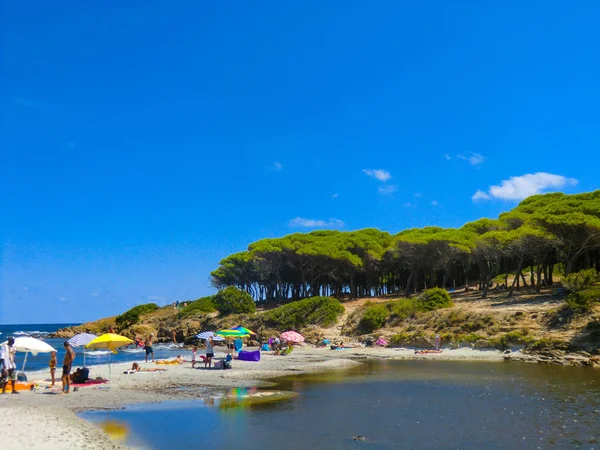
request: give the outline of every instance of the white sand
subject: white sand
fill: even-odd
[[[226,388],[257,385],[267,379],[288,375],[348,368],[360,364],[354,359],[425,359],[502,361],[502,352],[466,349],[446,350],[439,354],[416,355],[412,349],[354,348],[333,351],[326,348],[297,347],[290,356],[276,356],[263,352],[261,362],[233,361],[233,370],[203,369],[192,369],[190,363],[179,365],[157,365],[149,362],[140,364],[145,368],[165,368],[167,372],[123,374],[132,364],[113,364],[109,384],[83,387],[67,395],[60,395],[60,383],[53,389],[45,388],[48,372],[28,372],[29,381],[38,382],[40,388],[32,392],[23,392],[19,395],[0,395],[0,404],[4,423],[0,433],[1,448],[70,449],[112,449],[121,448],[117,442],[113,441],[97,427],[76,417],[73,412],[90,409],[118,408],[126,404],[154,402],[184,398],[205,397],[212,387]],[[109,369],[105,366],[91,366],[90,377],[108,377]]]

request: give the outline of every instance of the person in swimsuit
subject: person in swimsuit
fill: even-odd
[[[54,351],[52,351],[49,363],[49,365],[51,377],[52,382],[51,387],[54,387],[55,383],[55,376],[57,361],[57,353]]]
[[[152,346],[154,334],[150,333],[149,337],[147,339],[146,338],[144,350],[145,348],[145,362],[148,362],[148,357],[151,353],[152,357],[152,362],[154,362],[154,352]]]
[[[66,353],[63,362],[62,383],[63,387],[62,389],[63,393],[68,394],[70,391],[70,385],[71,383],[70,374],[73,362],[75,358],[75,353],[71,347],[68,341],[64,341],[64,346]]]
[[[6,391],[6,386],[10,380],[13,395],[20,393],[16,390],[17,372],[16,374],[15,354],[16,350],[14,347],[14,337],[9,337],[6,344],[2,345],[0,349],[0,369],[1,373],[0,380],[3,395]]]
[[[195,368],[196,361],[197,347],[194,347],[192,353],[192,368]]]
[[[213,346],[214,344],[212,336],[208,336],[210,337],[206,340],[206,352],[205,369],[208,365],[208,368],[210,368],[212,364],[212,359],[214,356],[214,350]]]

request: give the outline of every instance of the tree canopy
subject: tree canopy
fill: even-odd
[[[600,269],[600,190],[589,193],[569,195],[558,193],[531,196],[513,209],[495,219],[483,218],[458,228],[427,227],[404,230],[394,235],[372,228],[348,232],[323,230],[306,233],[295,233],[279,238],[264,239],[250,244],[246,250],[224,258],[211,276],[213,285],[220,290],[233,285],[249,293],[256,300],[272,300],[281,302],[314,296],[363,297],[399,292],[406,294],[435,287],[447,288],[462,285],[477,284],[484,296],[496,275],[506,273],[505,288],[510,289],[526,285],[552,284],[553,269],[557,263],[563,264],[565,274],[588,268]],[[514,273],[512,284],[508,286],[508,273]]]

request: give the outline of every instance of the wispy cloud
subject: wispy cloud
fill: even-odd
[[[439,202],[435,200],[432,200],[431,203],[431,205],[436,207],[439,206]]]
[[[448,161],[452,159],[452,157],[448,154],[444,154],[443,156],[447,161],[448,159]]]
[[[413,195],[417,198],[423,197],[422,196],[422,194],[420,193],[416,193]]]
[[[13,103],[20,106],[28,108],[37,109],[43,109],[47,108],[43,104],[29,99],[23,98],[13,98]]]
[[[379,186],[378,190],[381,195],[390,195],[397,191],[398,190],[398,186],[396,185],[385,185],[380,187]]]
[[[64,302],[68,301],[68,298],[62,297],[60,297],[59,300],[60,302]]]
[[[332,195],[332,199],[334,199],[338,197],[338,195],[339,194],[335,193]]]
[[[164,297],[156,296],[147,296],[147,299],[152,300],[162,300],[163,298]]]
[[[413,206],[413,204],[409,202],[407,202],[403,204],[404,207],[409,208]]]
[[[386,182],[392,178],[391,174],[386,170],[382,169],[363,169],[363,173],[371,177],[373,177],[380,181],[385,182]]]
[[[499,185],[494,185],[490,186],[487,192],[479,190],[471,197],[473,201],[486,200],[493,198],[507,200],[521,200],[533,195],[542,193],[554,189],[561,189],[568,186],[573,186],[577,184],[578,180],[559,175],[552,174],[541,172],[532,174],[528,174],[512,177],[507,180],[503,180]]]
[[[276,172],[278,172],[282,170],[283,168],[283,166],[281,162],[275,161],[270,169]]]
[[[97,292],[94,292],[90,295],[92,296],[97,297],[101,294]]]
[[[338,219],[329,219],[328,221],[322,220],[308,219],[297,217],[288,222],[288,226],[294,228],[331,228],[336,229],[344,227],[344,222]]]
[[[470,155],[466,156],[462,154],[458,154],[455,158],[460,159],[468,162],[470,165],[475,166],[483,164],[485,161],[485,157],[482,155],[478,153],[470,153]]]

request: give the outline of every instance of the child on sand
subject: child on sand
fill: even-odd
[[[192,351],[192,360],[191,358],[192,364],[192,368],[195,368],[196,360],[197,347],[194,347]]]
[[[55,383],[55,374],[57,362],[57,352],[52,350],[51,355],[49,362],[49,365],[51,377],[52,382],[51,387],[54,387]]]

